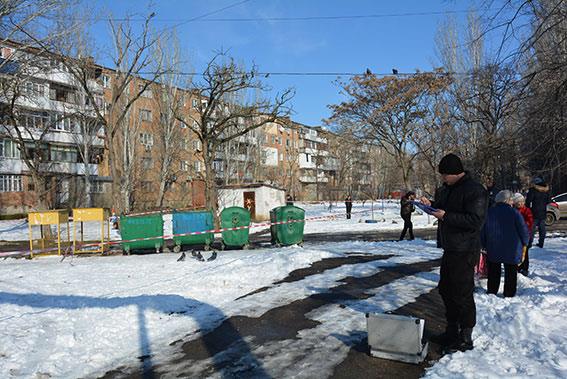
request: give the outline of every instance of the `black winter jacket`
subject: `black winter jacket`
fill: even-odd
[[[481,242],[480,237],[487,210],[488,198],[485,188],[479,183],[472,179],[467,172],[464,177],[455,184],[451,186],[445,184],[436,191],[435,196],[435,200],[432,204],[433,207],[444,210],[445,214],[443,220],[439,220],[437,235],[437,245],[446,251],[459,252],[473,252],[481,250]]]
[[[539,185],[534,185],[528,192],[526,199],[525,205],[531,209],[534,219],[538,219],[541,220],[546,218],[546,214],[547,206],[551,201],[551,197],[549,191],[549,187],[546,185],[537,186]]]
[[[411,213],[415,211],[415,207],[413,203],[409,202],[411,201],[405,197],[401,197],[401,207],[400,214],[402,218],[407,217],[411,217]]]

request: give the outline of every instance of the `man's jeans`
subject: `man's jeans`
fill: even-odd
[[[533,242],[535,234],[536,228],[538,229],[539,236],[538,241],[538,245],[539,247],[543,247],[546,234],[546,230],[545,219],[534,219],[533,229],[531,235],[529,246],[531,246]]]

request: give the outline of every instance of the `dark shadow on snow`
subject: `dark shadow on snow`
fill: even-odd
[[[0,304],[6,304],[45,309],[82,309],[89,308],[116,309],[133,305],[137,307],[137,315],[139,327],[139,336],[140,354],[138,358],[141,362],[141,373],[144,378],[152,378],[156,376],[152,359],[151,342],[149,336],[145,314],[146,310],[157,311],[167,315],[177,314],[195,318],[199,325],[201,331],[212,329],[220,321],[238,344],[239,355],[248,357],[247,361],[253,369],[256,377],[270,377],[263,369],[262,364],[252,354],[250,348],[234,326],[228,321],[226,315],[221,310],[206,303],[176,295],[142,295],[138,296],[101,298],[86,296],[64,295],[23,294],[0,292]],[[218,348],[212,340],[204,338],[205,346],[213,360],[214,367],[223,373],[222,368],[226,366],[223,358],[218,354]],[[195,315],[190,311],[195,310]]]

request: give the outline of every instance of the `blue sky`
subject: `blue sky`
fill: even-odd
[[[191,66],[187,70],[201,70],[214,51],[221,48],[228,49],[233,57],[249,66],[253,62],[258,65],[261,72],[347,72],[362,73],[368,68],[376,73],[389,73],[393,67],[402,72],[413,72],[417,69],[428,70],[436,65],[434,38],[439,24],[446,16],[442,15],[412,16],[405,16],[335,20],[225,22],[204,22],[200,20],[185,23],[177,28],[181,49]],[[467,9],[471,3],[467,1],[415,0],[399,1],[339,0],[250,0],[206,18],[245,18],[379,15],[409,13],[458,11]],[[241,2],[237,0],[165,0],[152,2],[140,0],[105,0],[96,2],[97,13],[104,16],[110,11],[114,17],[136,14],[140,15],[150,13],[150,9],[156,13],[156,28],[163,28]],[[339,102],[341,98],[334,76],[269,76],[265,81],[276,91],[293,86],[297,92],[293,102],[294,120],[309,125],[321,125],[321,119],[330,116],[327,105]],[[109,30],[107,22],[99,22],[94,26],[93,33],[100,45],[109,44]],[[455,17],[463,18],[465,14],[459,14]]]

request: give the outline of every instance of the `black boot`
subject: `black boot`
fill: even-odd
[[[451,345],[447,346],[443,351],[444,354],[450,354],[454,353],[458,351],[464,352],[473,349],[472,333],[473,328],[465,328],[461,330],[459,337],[456,342]]]
[[[439,344],[443,347],[449,346],[454,344],[458,340],[459,334],[459,327],[457,323],[451,323],[447,325],[445,332],[439,335],[435,338],[433,342],[437,342]]]

